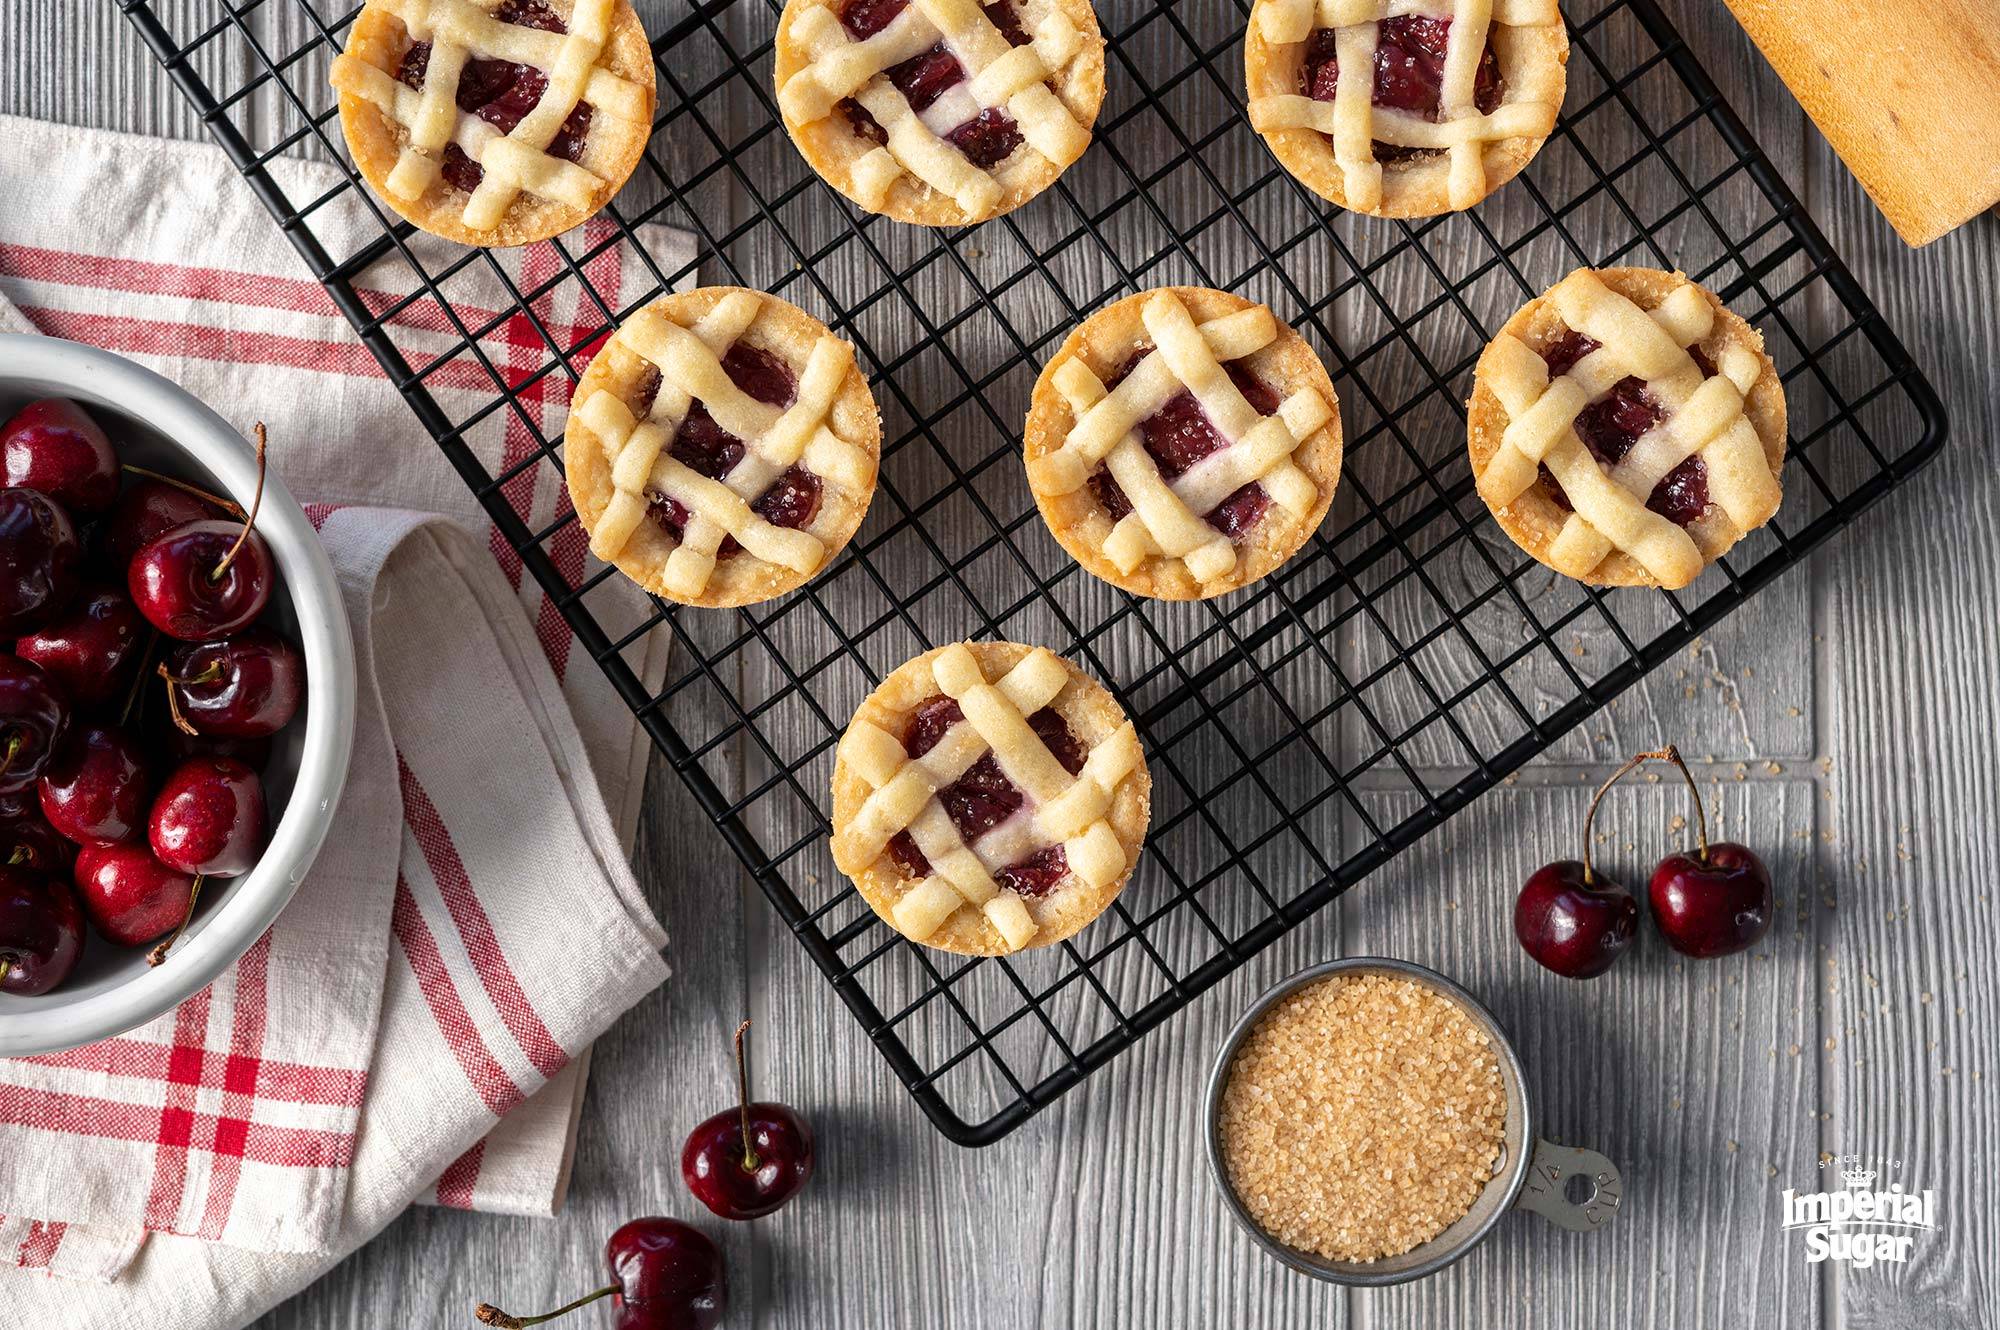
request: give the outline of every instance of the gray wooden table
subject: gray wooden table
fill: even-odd
[[[2000,220],[1990,214],[1920,253],[1901,245],[1716,0],[1665,0],[1690,43],[1939,387],[1955,418],[1955,438],[1939,463],[1694,648],[998,1146],[969,1153],[939,1139],[711,833],[687,830],[695,812],[672,774],[656,770],[637,862],[674,938],[675,978],[598,1044],[568,1211],[552,1223],[417,1209],[262,1325],[317,1330],[461,1323],[477,1298],[532,1311],[596,1285],[602,1237],[626,1217],[659,1211],[702,1219],[677,1176],[680,1137],[730,1096],[725,1034],[745,1012],[759,1021],[754,1074],[763,1094],[796,1104],[820,1131],[820,1171],[803,1200],[775,1218],[726,1232],[737,1326],[1724,1325],[1973,1327],[2000,1325],[2000,1103],[1991,1030],[2000,1014],[1992,899],[1999,840],[2000,473],[1992,443],[2000,428]],[[1552,1138],[1599,1146],[1625,1166],[1626,1209],[1609,1231],[1576,1236],[1518,1215],[1466,1263],[1413,1288],[1350,1294],[1285,1273],[1232,1229],[1207,1179],[1196,1127],[1203,1077],[1217,1039],[1252,994],[1301,964],[1343,953],[1385,953],[1441,967],[1487,998],[1519,1038]],[[1656,943],[1588,990],[1540,973],[1511,942],[1513,888],[1536,864],[1570,854],[1590,788],[1622,754],[1671,739],[1710,758],[1697,771],[1728,835],[1768,850],[1781,882],[1782,923],[1750,957],[1682,965]],[[201,131],[108,2],[45,0],[0,11],[0,111],[195,138]],[[1811,1266],[1778,1222],[1782,1189],[1817,1190],[1823,1153],[1901,1158],[1910,1185],[1937,1189],[1943,1222],[1903,1267]],[[1686,806],[1671,785],[1634,782],[1601,815],[1611,843],[1654,843]],[[675,0],[640,0],[650,22],[680,13]]]

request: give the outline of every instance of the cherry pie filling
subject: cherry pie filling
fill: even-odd
[[[747,451],[743,441],[719,426],[704,404],[696,400],[683,419],[669,447],[670,455],[698,474],[721,481],[736,467]],[[734,384],[754,400],[783,409],[796,400],[797,378],[780,357],[740,342],[730,347],[719,362]],[[749,506],[766,521],[777,527],[803,528],[817,515],[822,497],[822,483],[817,474],[795,465],[776,478]],[[648,516],[674,539],[680,540],[691,517],[688,507],[668,494],[649,493]],[[661,383],[658,369],[650,366],[631,409],[641,418],[650,411]],[[732,535],[724,538],[717,550],[717,558],[731,558],[743,549]]]
[[[507,61],[472,57],[465,62],[454,97],[461,112],[478,116],[503,134],[510,133],[539,102],[548,85],[545,71]],[[562,18],[540,0],[505,0],[493,13],[498,21],[559,34],[567,31]],[[546,150],[549,155],[574,163],[580,160],[594,111],[590,103],[577,103]],[[484,171],[453,142],[444,147],[441,172],[448,184],[468,194],[478,188]],[[433,45],[427,40],[410,45],[397,69],[396,79],[413,89],[421,91]]]
[[[1026,795],[1007,778],[993,753],[988,752],[936,796],[963,840],[969,844],[1017,814],[1027,803]],[[1030,898],[1047,895],[1068,872],[1065,848],[1057,842],[999,870],[994,877],[1002,885]],[[916,759],[934,747],[964,716],[957,700],[938,694],[918,705],[909,715],[901,741],[909,757]],[[1088,753],[1058,712],[1045,707],[1028,718],[1028,724],[1056,760],[1073,775],[1081,771]],[[910,878],[928,877],[933,868],[909,832],[898,832],[886,846],[889,855]]]
[[[1383,18],[1378,25],[1371,104],[1412,113],[1434,122],[1439,116],[1444,68],[1448,52],[1451,19],[1410,15]],[[1301,77],[1301,92],[1314,100],[1334,101],[1339,79],[1335,29],[1319,28],[1308,35]],[[1504,89],[1496,56],[1489,41],[1481,55],[1475,79],[1474,100],[1479,112],[1490,115],[1501,103]],[[1404,162],[1437,155],[1438,150],[1404,147],[1377,141],[1372,144],[1375,160],[1384,163]]]
[[[1191,391],[1184,390],[1169,399],[1139,425],[1143,446],[1158,468],[1163,479],[1170,483],[1198,462],[1228,446]],[[1214,509],[1200,516],[1211,526],[1234,541],[1242,539],[1266,512],[1271,500],[1261,484],[1253,481],[1228,494]],[[1283,401],[1279,393],[1237,362],[1229,362],[1224,369],[1251,407],[1263,417],[1276,414]],[[1099,469],[1088,478],[1093,493],[1115,523],[1134,510],[1131,501],[1108,469]],[[1152,349],[1142,345],[1105,384],[1109,390],[1124,380]]]
[[[904,97],[919,116],[949,90],[967,79],[966,71],[942,40],[928,50],[883,72],[885,77]],[[1025,141],[1014,119],[1003,108],[987,108],[941,135],[977,167],[991,171],[1009,156]],[[840,11],[840,23],[859,42],[883,30],[906,8],[910,0],[845,0]],[[981,10],[1012,47],[1027,45],[1031,39],[1022,27],[1013,0],[995,0]],[[858,135],[878,145],[887,145],[887,132],[859,102],[848,97],[838,107]]]
[[[1608,468],[1624,457],[1642,435],[1659,423],[1665,413],[1662,404],[1647,391],[1644,381],[1630,375],[1618,381],[1606,395],[1586,407],[1575,419],[1574,430],[1600,465]],[[1699,519],[1709,504],[1706,465],[1697,453],[1681,462],[1656,485],[1647,501],[1647,508],[1684,528]],[[1567,372],[1601,343],[1567,327],[1541,352],[1552,378]],[[1545,465],[1538,474],[1544,492],[1565,512],[1573,509],[1565,491]],[[1706,377],[1716,373],[1712,361],[1697,345],[1687,350]]]

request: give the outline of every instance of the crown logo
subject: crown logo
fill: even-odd
[[[1875,1171],[1857,1164],[1842,1172],[1843,1181],[1853,1188],[1864,1189],[1873,1183],[1877,1175]]]

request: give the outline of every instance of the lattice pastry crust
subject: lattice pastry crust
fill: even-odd
[[[1518,174],[1549,136],[1565,95],[1568,38],[1555,0],[1255,0],[1245,40],[1246,83],[1250,121],[1289,172],[1321,196],[1342,207],[1382,217],[1420,217],[1470,208]],[[1407,15],[1452,19],[1452,26],[1437,120],[1372,103],[1376,26],[1383,18]],[[1317,101],[1300,91],[1309,38],[1315,29],[1335,30],[1339,62],[1338,91],[1333,101]],[[1489,34],[1503,85],[1503,100],[1489,115],[1475,105],[1475,75]],[[1405,161],[1378,162],[1375,141],[1431,152]],[[1349,71],[1363,69],[1369,77],[1353,79]]]
[[[835,862],[883,919],[916,942],[961,954],[998,955],[1059,942],[1095,919],[1121,891],[1138,859],[1150,815],[1150,777],[1134,728],[1109,692],[1067,660],[1041,648],[1006,642],[972,642],[942,646],[902,664],[861,704],[840,743],[832,783]],[[967,846],[936,796],[991,750],[1005,774],[1028,798],[1024,808]],[[1046,895],[1022,895],[995,880],[995,872],[1052,843],[1064,845],[1070,870]],[[958,700],[963,716],[928,753],[912,760],[901,743],[912,712],[940,693]],[[1045,707],[1058,713],[1088,755],[1076,777],[1061,765],[1025,721]],[[933,867],[930,877],[911,879],[886,851],[892,837],[907,829]]]
[[[1024,460],[1039,509],[1056,539],[1088,572],[1138,595],[1187,600],[1224,594],[1262,578],[1290,558],[1323,521],[1338,483],[1343,457],[1337,394],[1323,365],[1302,337],[1261,304],[1209,288],[1159,288],[1122,299],[1091,316],[1068,337],[1037,378],[1025,429]],[[1144,446],[1136,426],[1185,388],[1192,390],[1219,433],[1232,442],[1168,481]],[[1202,519],[1224,498],[1254,479],[1272,499],[1261,519],[1234,542]],[[1278,414],[1261,417],[1223,370],[1224,362],[1237,362],[1283,398]],[[1099,469],[1109,471],[1134,508],[1118,518],[1101,501],[1090,479]],[[1107,394],[1106,385],[1142,346],[1154,350]]]
[[[859,207],[906,222],[935,226],[971,225],[1007,213],[1040,193],[1085,151],[1104,93],[1104,43],[1089,0],[1016,0],[1016,11],[1030,44],[1012,48],[975,0],[913,0],[887,27],[860,42],[840,24],[841,0],[788,0],[776,34],[775,77],[779,106],[788,132],[812,168]],[[921,54],[942,40],[968,75],[920,114],[882,72]],[[942,136],[986,108],[1005,108],[1026,140],[991,171],[977,166]],[[857,132],[839,104],[851,97],[885,129],[888,142],[879,145]]]
[[[333,61],[330,80],[338,91],[343,132],[356,165],[380,198],[417,227],[463,244],[502,247],[526,244],[565,232],[599,211],[624,184],[644,153],[655,105],[655,73],[648,39],[629,0],[542,0],[566,23],[566,34],[501,21],[493,15],[501,0],[369,0],[353,24],[345,52]],[[535,108],[507,133],[456,105],[455,93],[467,59],[498,59],[540,70],[548,82]],[[546,152],[580,99],[593,107],[579,162],[571,162]],[[440,171],[446,146],[453,143],[482,168],[483,180],[470,194],[453,186]],[[419,40],[433,43],[421,91],[406,86],[396,77],[406,53]]]
[[[880,455],[880,416],[850,346],[810,315],[776,296],[736,287],[707,287],[662,298],[627,319],[594,357],[573,394],[565,435],[564,464],[570,496],[595,552],[651,592],[684,604],[708,607],[738,606],[769,599],[802,585],[836,555],[859,527],[874,491]],[[696,400],[746,447],[743,457],[720,480],[701,475],[672,456],[674,433]],[[756,400],[733,384],[719,362],[738,343],[782,359],[797,378],[796,400],[786,409]],[[803,528],[780,527],[764,520],[749,506],[794,464],[822,481],[819,510]],[[678,541],[647,514],[655,494],[670,497],[694,514]],[[659,387],[648,407],[643,396],[656,370]],[[734,555],[722,553],[725,536],[742,545]]]
[[[1780,378],[1757,331],[1683,274],[1636,268],[1579,269],[1514,314],[1482,354],[1468,411],[1468,453],[1480,494],[1501,525],[1521,548],[1554,570],[1594,585],[1684,587],[1749,531],[1766,523],[1779,508],[1786,443],[1786,406]],[[1609,468],[1593,455],[1573,428],[1578,414],[1628,376],[1642,380],[1664,416]],[[1658,482],[1696,453],[1704,464],[1709,503],[1685,529],[1646,505]],[[1552,381],[1543,354],[1569,328],[1601,346]],[[1570,507],[1558,502],[1539,479],[1542,466],[1549,468]],[[1699,348],[1716,372],[1706,375],[1686,348]]]

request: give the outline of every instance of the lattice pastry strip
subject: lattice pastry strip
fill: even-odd
[[[599,64],[617,9],[617,0],[576,0],[562,34],[502,21],[473,0],[371,0],[371,7],[399,18],[411,41],[431,44],[421,89],[410,89],[390,72],[346,52],[334,60],[330,80],[338,90],[366,99],[406,131],[406,139],[382,187],[407,205],[416,202],[439,180],[445,146],[454,143],[481,168],[482,179],[463,207],[462,224],[475,231],[493,231],[522,191],[588,212],[635,135],[642,140],[649,129],[653,90],[621,77]],[[467,62],[474,57],[528,66],[544,73],[547,82],[535,106],[507,133],[457,107],[457,93]],[[546,152],[580,100],[593,106],[592,132],[584,137],[581,163],[573,163]]]
[[[1316,485],[1292,460],[1301,442],[1329,422],[1333,408],[1311,388],[1292,393],[1273,416],[1261,418],[1223,368],[1223,361],[1242,359],[1271,344],[1279,330],[1270,310],[1257,305],[1197,325],[1182,302],[1164,290],[1147,300],[1141,317],[1155,348],[1112,390],[1077,356],[1058,367],[1054,381],[1077,419],[1060,449],[1029,462],[1031,483],[1039,490],[1065,494],[1083,485],[1101,460],[1133,504],[1133,511],[1116,523],[1104,551],[1121,571],[1129,572],[1150,557],[1180,558],[1198,581],[1208,584],[1230,573],[1238,554],[1232,540],[1201,519],[1234,491],[1254,481],[1261,484],[1276,505],[1299,518],[1311,512],[1320,498]],[[1192,393],[1219,433],[1232,442],[1167,482],[1142,444],[1137,427],[1183,389]]]
[[[1702,290],[1685,281],[1650,311],[1608,288],[1594,273],[1581,269],[1550,290],[1545,297],[1566,326],[1600,345],[1552,380],[1545,360],[1520,339],[1504,332],[1494,340],[1481,376],[1509,414],[1502,441],[1476,482],[1483,498],[1495,508],[1511,504],[1536,483],[1543,465],[1557,479],[1572,509],[1548,551],[1550,564],[1575,576],[1585,576],[1615,549],[1630,556],[1663,586],[1685,586],[1707,563],[1693,534],[1646,506],[1656,484],[1697,453],[1707,471],[1713,507],[1700,519],[1709,543],[1727,545],[1771,517],[1782,493],[1756,429],[1745,413],[1745,400],[1765,371],[1764,359],[1745,345],[1724,346],[1713,376],[1705,375],[1686,349],[1710,337],[1716,309]],[[1573,429],[1579,415],[1626,377],[1638,378],[1661,409],[1661,419],[1608,468],[1602,466]]]
[[[778,100],[788,128],[814,165],[864,207],[932,225],[983,220],[1033,195],[1085,152],[1102,87],[1102,43],[1086,0],[1024,0],[1017,13],[1027,42],[1014,47],[976,0],[913,0],[878,31],[858,39],[842,24],[836,0],[792,0],[779,27]],[[956,61],[963,78],[938,91],[919,112],[887,75],[935,48]],[[976,163],[952,136],[990,111],[1005,111],[1022,142],[989,167]],[[846,124],[840,106],[850,99],[867,112],[886,141],[854,152],[856,132]],[[904,181],[932,191],[892,200],[892,192]],[[809,127],[839,124],[837,137],[824,143]]]
[[[1019,894],[999,885],[995,873],[1045,845],[1062,844],[1070,872],[1084,884],[1098,889],[1118,881],[1128,869],[1127,850],[1106,819],[1120,784],[1144,762],[1135,731],[1128,720],[1092,748],[1075,777],[1064,768],[1026,720],[1054,700],[1071,678],[1069,666],[1044,648],[1031,651],[996,681],[989,682],[971,650],[961,643],[937,651],[931,668],[938,692],[957,701],[963,717],[929,750],[912,758],[895,735],[865,719],[856,719],[840,742],[839,761],[859,776],[871,792],[835,835],[835,859],[851,870],[881,858],[893,838],[906,830],[929,862],[932,873],[895,903],[892,916],[899,929],[919,941],[928,937],[963,904],[979,908],[1013,950],[1031,940],[1037,928]],[[1021,811],[967,845],[937,797],[989,752],[1027,801]]]
[[[1252,15],[1252,38],[1246,45],[1251,126],[1268,137],[1303,130],[1324,138],[1329,152],[1279,149],[1289,168],[1346,207],[1374,213],[1385,209],[1385,170],[1376,145],[1441,153],[1441,183],[1432,191],[1403,186],[1409,198],[1384,215],[1414,215],[1473,207],[1502,180],[1512,175],[1534,150],[1527,145],[1516,160],[1490,161],[1487,152],[1499,144],[1537,145],[1551,133],[1560,106],[1567,45],[1556,0],[1258,0]],[[1377,103],[1375,74],[1383,20],[1409,18],[1449,21],[1448,42],[1439,77],[1437,107],[1432,115]],[[1332,30],[1338,74],[1332,100],[1320,100],[1299,89],[1303,52],[1316,30]],[[1479,74],[1489,45],[1502,54],[1505,97],[1488,112],[1478,106]],[[1432,170],[1420,163],[1398,167],[1407,179]],[[1538,41],[1522,43],[1515,59],[1513,37],[1516,33],[1536,33]],[[1324,171],[1334,178],[1325,186],[1313,177]]]

